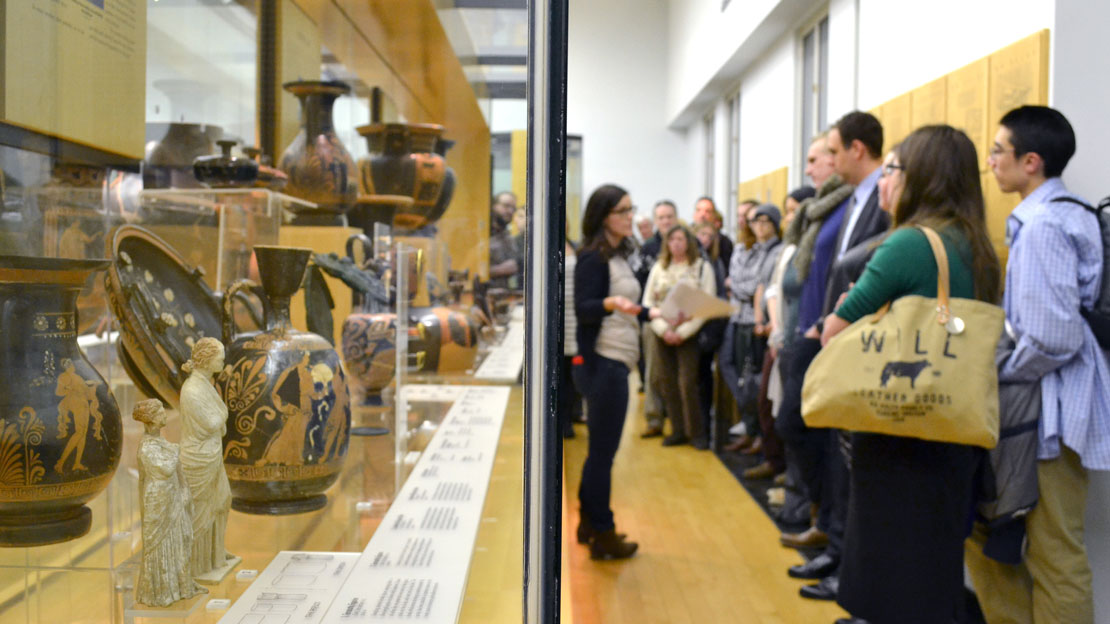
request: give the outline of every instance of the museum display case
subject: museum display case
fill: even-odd
[[[135,68],[111,83],[129,104],[111,117],[115,141],[93,128],[102,117],[75,118],[80,89],[54,85],[46,96],[60,103],[45,114],[20,116],[17,106],[0,106],[0,346],[7,384],[0,412],[0,622],[202,622],[367,621],[387,611],[440,621],[487,621],[488,613],[521,613],[524,556],[524,362],[526,293],[492,286],[489,276],[490,137],[477,90],[467,79],[436,3],[421,0],[400,8],[387,2],[135,1],[56,7],[54,16],[16,11],[0,14],[5,33],[24,26],[64,40],[57,23],[104,19],[113,26],[52,50],[62,77],[111,59],[125,40]],[[190,563],[155,559],[211,539],[213,529],[234,559],[197,578],[204,592],[190,586]],[[217,424],[197,439],[197,387]],[[226,515],[226,529],[198,527],[201,506]],[[221,477],[197,477],[200,450]],[[222,347],[222,362],[198,359],[215,339]],[[523,47],[528,30],[521,4],[515,38]],[[5,94],[20,93],[12,72],[0,78]],[[12,37],[5,49],[29,43]]]

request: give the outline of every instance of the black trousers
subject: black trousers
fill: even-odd
[[[795,465],[812,502],[819,503],[818,527],[829,535],[828,555],[839,559],[842,552],[845,527],[848,510],[848,467],[841,449],[841,437],[839,431],[827,429],[814,429],[807,427],[801,415],[801,395],[805,372],[820,350],[820,340],[799,337],[781,354],[782,362],[780,372],[783,379],[783,401],[774,427],[785,445],[787,462]]]
[[[615,455],[618,449],[628,405],[629,391],[627,382],[629,370],[625,364],[599,355],[586,356],[584,365],[574,367],[575,380],[587,403],[588,453],[584,465],[578,494],[583,522],[587,522],[597,531],[602,532],[615,528],[615,523],[610,505],[611,491],[611,470]]]

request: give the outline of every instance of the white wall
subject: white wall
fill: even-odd
[[[1053,26],[1055,3],[1050,0],[1008,0],[1004,1],[934,0],[927,2],[904,0],[859,0],[859,27],[862,35],[859,45],[859,109],[866,110],[913,89],[1038,31]]]
[[[664,69],[667,65],[667,1],[660,0],[569,0],[569,23],[567,132],[583,136],[583,189],[586,197],[601,184],[612,182],[626,188],[642,211],[649,211],[656,200],[666,197],[674,199],[686,216],[692,213],[692,204],[700,189],[689,175],[688,161],[692,154],[688,149],[683,133],[669,130],[665,109],[667,81]]]
[[[794,100],[796,88],[795,54],[796,38],[792,34],[781,37],[746,73],[741,82],[740,180],[747,180],[791,164],[795,153],[795,111]]]
[[[1099,50],[1099,43],[1105,36],[1103,29],[1110,21],[1110,3],[1085,0],[1056,0],[1055,29],[1052,35],[1052,104],[1067,116],[1077,134],[1077,152],[1065,171],[1064,179],[1070,188],[1091,200],[1097,200],[1110,194],[1110,185],[1104,146],[1110,145],[1110,120],[1105,113],[1110,99],[1110,85],[1103,77],[1110,75],[1110,56]],[[1092,473],[1089,486],[1086,542],[1094,576],[1096,621],[1105,624],[1110,623],[1110,472]]]

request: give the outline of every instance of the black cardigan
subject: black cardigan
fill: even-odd
[[[613,312],[604,309],[604,299],[609,296],[610,278],[608,263],[596,249],[582,252],[578,257],[574,277],[575,311],[577,318],[577,327],[576,336],[580,353],[585,357],[592,357],[596,355],[595,347],[604,318]],[[644,321],[648,320],[649,308],[641,308],[638,318]]]

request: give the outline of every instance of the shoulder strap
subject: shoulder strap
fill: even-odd
[[[937,290],[937,323],[946,324],[951,317],[949,309],[950,279],[947,255],[940,237],[933,229],[923,226],[916,226],[924,233],[930,244],[938,267]]]

